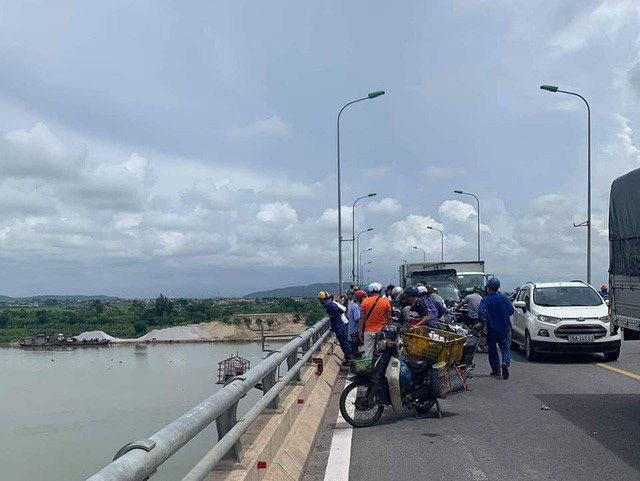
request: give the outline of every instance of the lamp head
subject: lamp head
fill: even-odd
[[[385,94],[385,91],[383,90],[379,90],[370,93],[367,95],[369,99],[373,99],[377,97],[381,96]]]
[[[377,193],[370,193],[369,192],[368,197],[372,197],[377,195]]]
[[[551,92],[556,92],[558,91],[558,87],[553,85],[544,84],[540,86],[541,91],[542,90],[545,90]]]
[[[460,190],[454,190],[454,193],[459,194],[463,194],[464,192]]]

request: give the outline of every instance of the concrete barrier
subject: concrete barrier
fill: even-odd
[[[276,411],[262,413],[241,438],[243,448],[242,461],[238,463],[219,463],[214,471],[207,477],[205,481],[299,481],[304,473],[308,458],[319,430],[324,411],[340,369],[341,359],[334,354],[334,343],[329,341],[315,357],[321,357],[323,361],[322,374],[316,376],[316,365],[311,365],[301,373],[301,382],[292,384],[280,398],[280,406]]]

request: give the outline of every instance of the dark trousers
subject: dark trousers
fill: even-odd
[[[359,349],[361,344],[362,344],[359,339],[359,335],[357,334],[352,334],[350,335],[351,339],[351,356],[354,360],[355,359],[362,357]]]
[[[500,372],[501,363],[498,353],[498,346],[502,356],[502,363],[508,366],[510,365],[509,343],[510,343],[510,332],[508,329],[504,331],[488,331],[487,334],[488,354],[490,366],[491,366],[492,372]]]
[[[331,323],[331,329],[336,335],[339,344],[344,354],[345,360],[350,359],[351,357],[351,344],[348,338],[347,333],[347,328],[344,323],[340,322],[340,323]]]

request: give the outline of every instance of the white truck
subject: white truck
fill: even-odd
[[[611,187],[609,210],[609,307],[611,320],[615,330],[622,327],[624,340],[635,340],[640,339],[640,169],[636,169],[614,180]]]
[[[484,261],[462,261],[458,262],[439,262],[417,263],[408,263],[400,265],[399,270],[399,278],[400,284],[403,288],[427,280],[431,277],[429,273],[435,271],[442,271],[452,269],[456,271],[457,285],[461,296],[464,297],[476,287],[480,287],[484,289],[486,282],[490,275],[485,274]]]

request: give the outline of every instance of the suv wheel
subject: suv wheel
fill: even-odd
[[[532,343],[529,332],[527,330],[525,333],[525,355],[527,360],[533,362],[539,360],[540,356],[533,348]]]

